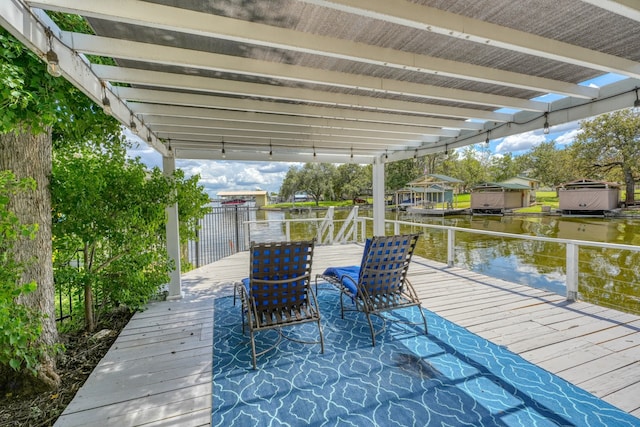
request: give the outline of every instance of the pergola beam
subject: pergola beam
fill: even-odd
[[[102,65],[93,66],[94,72],[101,78],[108,81],[147,86],[199,91],[238,96],[257,97],[273,100],[314,103],[334,106],[402,113],[417,113],[438,116],[506,122],[512,120],[512,115],[490,111],[430,104],[332,92],[325,91],[273,85],[185,75],[146,70]]]
[[[427,29],[432,32],[455,38],[461,39],[584,67],[628,76],[634,78],[640,78],[640,69],[636,62],[608,54],[552,39],[463,16],[431,7],[405,1],[369,0],[301,0],[308,3],[397,24],[422,30]],[[638,1],[626,0],[585,0],[587,2],[615,13],[638,20],[640,14]]]
[[[158,131],[159,126],[170,126],[176,129],[201,129],[213,132],[223,132],[227,130],[238,130],[263,134],[268,138],[272,134],[282,134],[318,136],[322,135],[339,136],[346,137],[345,142],[349,142],[352,137],[375,140],[396,141],[405,141],[409,139],[428,141],[436,141],[438,137],[419,133],[413,134],[338,128],[287,125],[238,121],[216,120],[193,118],[175,118],[164,116],[156,116],[148,115],[144,117],[145,123]],[[457,136],[458,132],[451,132],[450,136]]]
[[[365,63],[492,84],[536,91],[542,94],[551,93],[573,97],[590,99],[598,97],[598,89],[560,81],[428,56],[381,47],[252,22],[151,3],[138,0],[102,0],[98,2],[89,2],[82,0],[39,0],[28,2],[33,6],[47,9],[79,14],[85,16],[144,26],[148,26],[153,22],[153,27],[173,31],[240,42],[244,43]]]
[[[442,127],[452,129],[482,130],[485,126],[481,123],[457,119],[449,119],[437,117],[430,117],[414,114],[407,115],[375,111],[357,110],[346,108],[296,104],[249,99],[242,99],[200,94],[190,94],[177,92],[173,93],[157,90],[116,86],[112,89],[123,99],[133,102],[153,104],[166,104],[172,106],[197,107],[212,109],[223,109],[294,116],[341,120],[360,121],[366,123],[371,122],[383,124],[387,123],[391,124],[433,127]]]
[[[233,73],[281,80],[332,86],[387,94],[481,105],[497,108],[508,108],[533,111],[547,111],[548,103],[484,93],[368,76],[360,74],[345,73],[260,60],[205,52],[199,52],[194,56],[194,50],[154,45],[146,43],[80,34],[65,33],[64,37],[73,49],[87,54],[161,64]]]
[[[260,130],[219,128],[201,127],[186,127],[167,124],[158,124],[152,127],[159,136],[165,139],[170,138],[172,139],[190,135],[198,135],[219,140],[222,137],[226,138],[230,136],[253,138],[262,140],[260,145],[264,147],[271,140],[276,139],[282,141],[288,141],[291,147],[297,147],[302,143],[306,144],[330,142],[335,144],[340,143],[347,147],[351,144],[358,143],[374,146],[388,147],[395,150],[399,150],[420,145],[420,141],[417,137],[412,144],[410,139],[406,138],[402,139],[362,137],[346,134],[316,133],[294,132],[290,133]],[[435,142],[434,139],[424,138],[424,142]]]
[[[171,122],[175,124],[179,123],[176,119],[202,119],[216,121],[235,122],[241,127],[246,123],[259,124],[275,124],[296,128],[301,126],[339,130],[358,130],[370,132],[382,132],[413,135],[448,136],[454,136],[460,133],[458,129],[447,129],[435,127],[388,124],[366,121],[298,116],[289,116],[282,114],[274,114],[193,107],[128,102],[129,107],[146,122],[151,124],[160,119],[165,123]]]
[[[606,10],[639,22],[640,22],[640,3],[636,0],[581,0]]]
[[[343,163],[372,164],[374,161],[374,157],[370,155],[355,155],[351,158],[349,150],[345,150],[342,155],[334,151],[330,153],[317,153],[315,157],[311,152],[292,152],[279,150],[275,149],[270,160],[267,152],[263,150],[259,153],[263,156],[264,161],[272,161],[298,163]],[[191,147],[186,141],[181,145],[177,142],[177,147],[173,149],[174,154],[176,158],[183,159],[214,160],[241,161],[256,161],[256,151],[248,149],[237,149],[233,151],[227,151],[226,157],[222,157],[221,150],[213,150],[209,148],[203,148],[198,145]]]

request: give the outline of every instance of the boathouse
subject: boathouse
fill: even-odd
[[[616,183],[586,179],[579,179],[581,180],[572,181],[561,185],[558,191],[559,197],[559,207],[563,215],[582,215],[589,214],[600,215],[618,208],[620,185]]]
[[[260,207],[264,206],[268,204],[268,194],[266,190],[239,190],[237,191],[221,191],[217,193],[218,197],[224,200],[232,199],[255,200],[255,207]]]
[[[495,214],[504,213],[506,210],[528,206],[529,202],[529,194],[530,188],[528,185],[502,182],[503,183],[484,183],[472,188],[471,193],[471,205],[472,213],[477,214]]]

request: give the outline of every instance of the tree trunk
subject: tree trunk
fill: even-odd
[[[50,132],[34,135],[28,127],[20,132],[0,134],[0,170],[12,170],[18,179],[31,177],[36,181],[37,187],[34,191],[19,193],[12,200],[9,207],[24,224],[38,224],[38,230],[33,240],[25,239],[16,242],[15,251],[17,261],[25,267],[21,280],[23,284],[33,281],[38,285],[36,290],[20,297],[17,302],[33,309],[44,315],[39,343],[52,345],[58,342],[58,333],[55,318],[55,291],[53,279],[52,250],[52,225],[49,180],[52,169],[52,142]],[[36,388],[53,389],[59,386],[60,379],[55,371],[55,355],[49,354],[41,361],[36,382],[31,384]]]
[[[625,203],[627,206],[635,204],[635,184],[633,174],[631,170],[627,168],[623,168],[626,190],[626,199]]]

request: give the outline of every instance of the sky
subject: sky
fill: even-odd
[[[297,163],[265,162],[253,162],[198,160],[190,160],[176,159],[176,168],[182,169],[187,177],[200,174],[200,182],[211,198],[217,198],[218,191],[253,190],[264,190],[277,193],[287,172],[292,165],[301,165]],[[558,149],[572,143],[578,132],[579,122],[573,122],[550,127],[550,133],[545,135],[541,129],[490,141],[489,147],[483,145],[482,150],[489,150],[491,154],[499,156],[510,152],[515,156],[523,154],[542,142],[555,140]],[[139,157],[144,164],[151,168],[156,166],[162,168],[162,156],[151,148],[142,140],[125,129],[125,133],[134,146],[129,152],[130,157]],[[626,77],[612,74],[607,74],[580,84],[598,87],[620,80]],[[553,95],[545,95],[534,99],[545,102],[553,102],[561,97]]]

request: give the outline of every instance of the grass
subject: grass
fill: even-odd
[[[542,206],[548,206],[552,209],[557,209],[559,206],[559,197],[555,191],[536,191],[536,204],[528,207],[518,208],[520,209],[514,209],[515,212],[520,213],[542,213]]]

